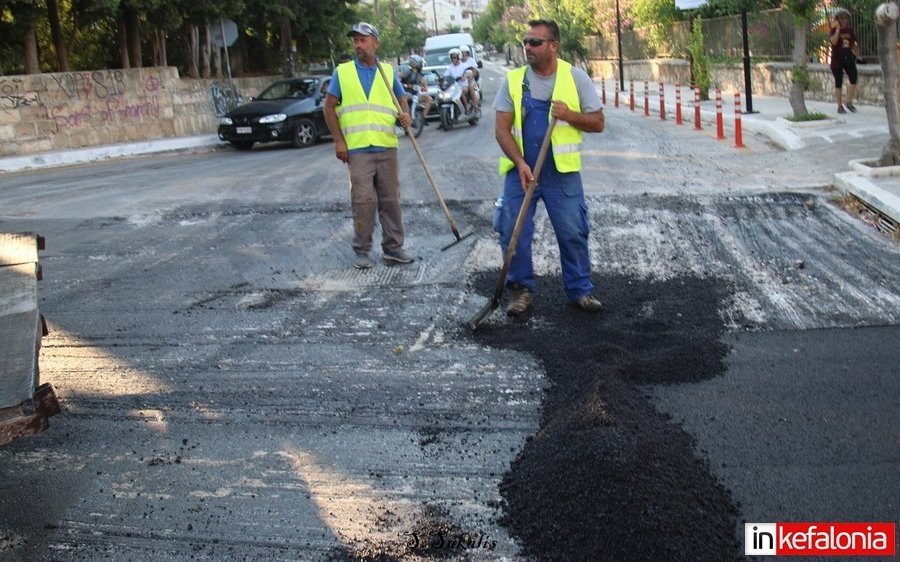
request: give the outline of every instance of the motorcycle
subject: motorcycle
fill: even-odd
[[[470,111],[466,112],[462,104],[463,86],[457,81],[444,77],[441,84],[441,90],[438,94],[436,102],[439,108],[441,127],[444,131],[448,131],[458,124],[467,123],[471,126],[476,126],[481,116],[480,110],[472,110],[471,100],[468,105]],[[481,98],[480,89],[476,82],[475,94],[480,103]]]
[[[410,109],[410,114],[412,117],[412,122],[410,129],[416,139],[418,138],[424,129],[426,118],[424,111],[424,107],[419,103],[419,97],[418,92],[412,91],[408,89],[409,93],[406,99]],[[406,135],[406,129],[397,121],[395,125],[398,136]]]

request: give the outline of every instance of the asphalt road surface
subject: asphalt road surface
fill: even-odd
[[[486,302],[501,262],[489,215],[499,187],[491,110],[480,124],[443,133],[433,123],[418,140],[461,231],[476,235],[443,252],[452,236],[413,150],[400,144],[410,266],[353,270],[346,170],[327,139],[304,151],[278,146],[143,158],[0,176],[0,230],[36,230],[48,239],[38,296],[51,330],[41,352],[42,379],[54,383],[65,409],[45,434],[0,447],[0,558],[15,560],[623,560],[722,560],[742,557],[743,521],[897,521],[899,496],[900,246],[836,205],[825,187],[848,159],[877,153],[885,138],[863,138],[851,147],[818,146],[786,154],[751,134],[741,152],[711,138],[624,112],[608,112],[607,132],[589,137],[585,147],[595,285],[607,311],[588,317],[563,303],[556,246],[545,213],[538,218],[534,260],[542,282],[532,315],[512,323],[499,310],[474,334],[463,325]],[[489,63],[484,72],[486,99],[492,99],[503,69]]]

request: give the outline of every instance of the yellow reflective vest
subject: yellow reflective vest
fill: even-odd
[[[341,130],[349,150],[365,148],[371,146],[391,148],[399,146],[395,128],[395,121],[398,113],[392,99],[390,91],[377,71],[367,99],[357,72],[355,61],[349,61],[338,66],[337,70],[341,91],[341,103],[336,109]],[[378,62],[385,72],[389,83],[393,84],[394,76],[392,66]]]
[[[555,166],[559,172],[575,172],[581,170],[581,155],[582,131],[563,121],[558,121],[551,135],[551,144]],[[573,111],[580,111],[580,102],[572,71],[572,64],[558,58],[556,77],[551,99],[562,101]],[[523,92],[522,88],[527,66],[523,66],[510,72],[508,76],[508,84],[514,108],[514,120],[512,133],[520,151],[524,154],[522,130],[523,124],[522,106]],[[499,161],[499,172],[502,177],[515,167],[513,161],[502,155]]]

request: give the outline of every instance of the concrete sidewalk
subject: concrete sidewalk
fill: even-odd
[[[136,156],[159,153],[207,150],[228,146],[216,134],[209,135],[168,138],[120,144],[106,145],[61,151],[55,151],[22,156],[16,156],[0,158],[0,173],[25,171],[26,170],[65,166],[116,158]]]
[[[889,133],[885,111],[882,106],[856,105],[857,112],[837,113],[837,103],[805,100],[807,111],[825,114],[826,119],[806,122],[793,122],[787,119],[793,114],[788,98],[754,95],[752,99],[753,113],[741,113],[742,131],[757,133],[766,137],[774,144],[787,151],[813,149],[817,145],[838,143],[875,135],[888,137]],[[862,161],[848,161],[848,171],[835,174],[832,185],[843,192],[854,195],[895,222],[900,224],[900,166],[872,168]],[[663,103],[666,121],[676,121],[676,96],[680,89],[683,127],[696,127],[696,114],[693,90],[686,86],[678,88],[673,84],[663,84]],[[647,114],[652,118],[661,119],[659,83],[646,84],[634,82],[634,111]],[[605,93],[607,111],[629,111],[631,107],[630,82],[626,81],[624,91],[619,92],[618,108],[614,107],[617,80],[595,80],[601,96]],[[722,91],[723,131],[727,139],[735,139],[735,91]],[[715,91],[710,91],[710,99],[699,103],[700,126],[705,129],[717,131],[717,116]],[[741,91],[741,106],[746,111],[746,101]],[[872,160],[877,159],[880,154],[872,154]]]

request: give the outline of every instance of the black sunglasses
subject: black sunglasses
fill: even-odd
[[[541,45],[546,42],[552,42],[552,39],[528,38],[524,38],[522,41],[523,46],[527,45],[533,47],[537,47]]]

